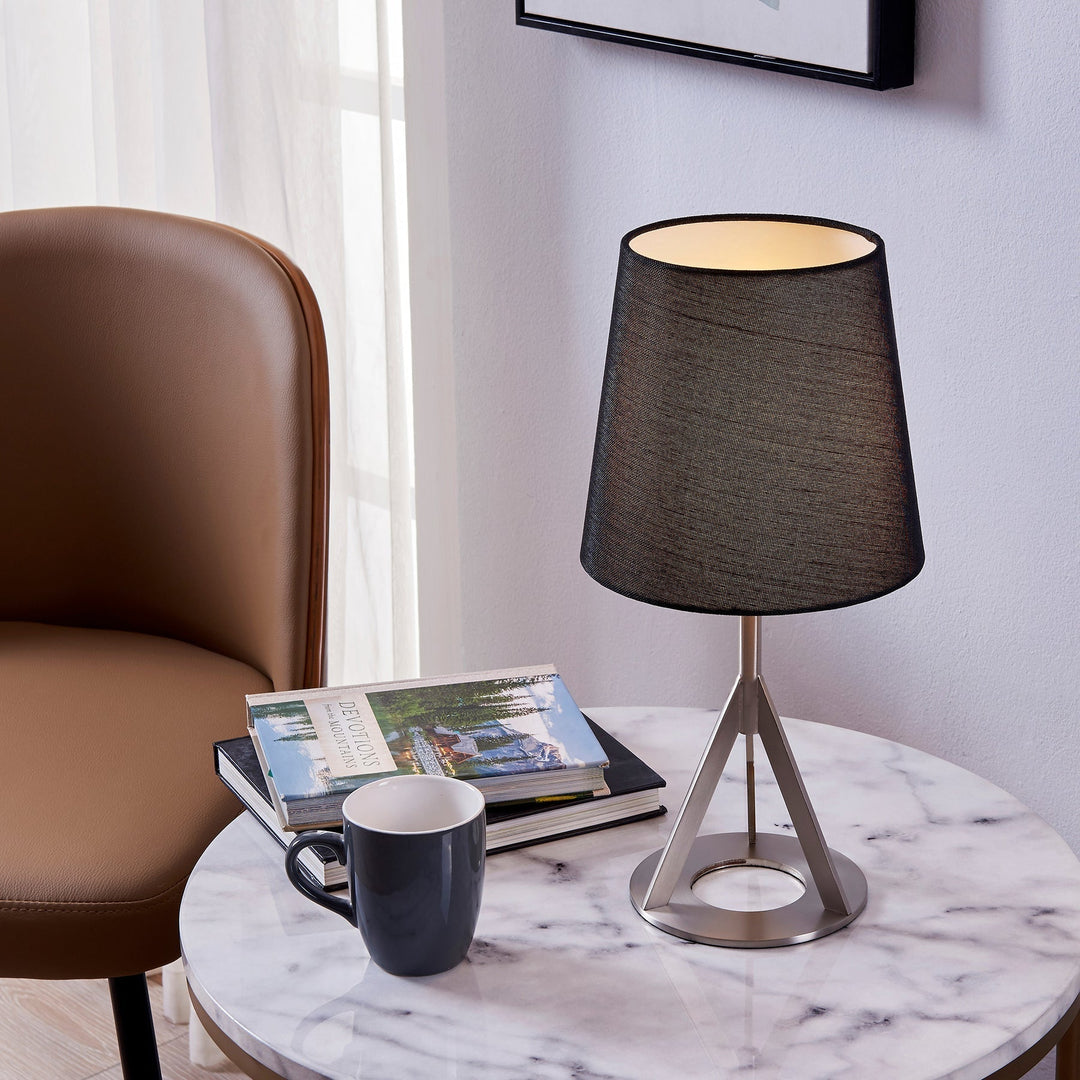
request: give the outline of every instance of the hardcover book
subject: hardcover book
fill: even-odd
[[[553,667],[490,672],[388,684],[253,695],[247,697],[249,733],[259,758],[281,826],[288,830],[314,828],[340,821],[340,806],[347,794],[360,785],[385,776],[418,773],[452,776],[471,782],[483,792],[487,803],[527,801],[542,797],[604,793],[607,756]]]
[[[488,806],[487,813],[487,850],[492,853],[653,817],[666,812],[660,801],[660,790],[666,785],[662,777],[606,731],[585,718],[609,760],[606,776],[610,794]],[[267,784],[249,736],[215,742],[215,769],[224,783],[284,848],[294,836],[280,826]],[[331,849],[315,847],[305,849],[298,860],[310,877],[325,888],[344,887],[346,879],[345,870]]]

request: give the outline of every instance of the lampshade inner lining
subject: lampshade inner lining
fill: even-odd
[[[835,227],[790,221],[763,219],[721,219],[674,224],[641,233],[629,241],[630,248],[638,254],[655,261],[691,268],[748,271],[792,270],[840,264],[860,258],[874,251],[876,244],[857,232]]]

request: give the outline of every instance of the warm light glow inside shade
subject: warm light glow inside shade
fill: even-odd
[[[632,251],[655,261],[691,268],[744,271],[767,271],[799,269],[833,265],[853,261],[874,252],[875,243],[851,230],[800,222],[771,219],[733,219],[680,223],[642,232],[629,241]]]

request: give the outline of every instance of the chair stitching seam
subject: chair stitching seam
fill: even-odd
[[[68,911],[72,908],[115,908],[137,906],[155,906],[169,902],[171,898],[169,894],[174,892],[186,883],[186,876],[159,893],[145,899],[106,901],[77,901],[47,902],[28,900],[7,899],[0,901],[0,911],[17,911],[31,909],[43,912],[61,912]]]

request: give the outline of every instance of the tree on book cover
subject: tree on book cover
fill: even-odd
[[[498,677],[385,688],[306,692],[286,700],[250,700],[250,717],[279,794],[283,800],[352,790],[359,782],[392,773],[425,772],[469,780],[606,764],[605,756],[558,675],[551,671],[508,672]]]

